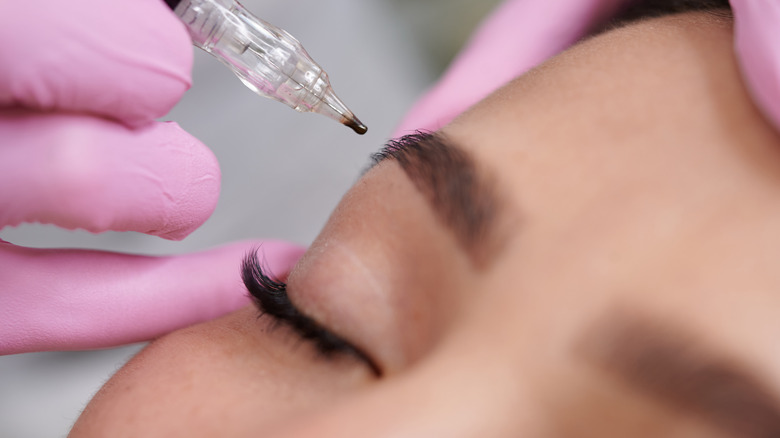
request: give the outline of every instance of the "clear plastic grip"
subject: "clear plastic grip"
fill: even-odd
[[[194,45],[213,55],[231,69],[246,86],[258,94],[281,102],[300,112],[312,112],[322,114],[351,128],[361,135],[368,130],[334,93],[327,74],[308,54],[296,38],[285,31],[254,16],[235,0],[181,0],[173,11],[187,26]]]

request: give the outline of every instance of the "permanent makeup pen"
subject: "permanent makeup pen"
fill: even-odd
[[[299,42],[289,33],[254,16],[235,0],[164,0],[184,23],[188,29],[194,45],[213,55],[231,69],[248,88],[260,95],[283,103],[300,112],[312,112],[324,115],[349,127],[359,134],[366,134],[367,128],[334,93],[326,73],[308,54]]]

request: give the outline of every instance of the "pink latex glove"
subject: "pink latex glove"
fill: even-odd
[[[26,222],[48,223],[71,229],[137,231],[176,240],[184,238],[207,219],[215,207],[221,184],[217,161],[208,148],[174,124],[153,121],[167,113],[189,87],[193,48],[186,30],[162,0],[26,0],[0,2],[0,228]],[[0,354],[47,350],[67,350],[105,347],[149,339],[174,329],[224,314],[247,303],[239,273],[241,257],[259,241],[235,244],[196,254],[173,257],[143,257],[93,251],[28,249],[0,241]],[[262,250],[272,271],[283,274],[301,254],[301,248],[280,242],[262,242]]]
[[[508,0],[496,9],[484,22],[438,83],[412,107],[396,130],[394,136],[406,134],[417,129],[436,130],[477,102],[512,79],[567,48],[619,11],[622,5],[628,4],[632,0]],[[768,119],[780,130],[780,0],[730,0],[735,17],[736,49],[745,79],[755,101]]]
[[[743,75],[754,101],[774,125],[776,129],[780,130],[780,3],[776,0],[730,0],[735,18],[736,52],[740,62]]]

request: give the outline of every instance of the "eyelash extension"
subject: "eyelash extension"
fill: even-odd
[[[375,375],[381,376],[381,370],[368,355],[332,333],[310,317],[302,313],[291,301],[288,296],[286,283],[273,279],[264,272],[256,250],[246,255],[242,263],[242,280],[256,306],[260,312],[259,317],[267,315],[273,318],[274,326],[283,325],[293,330],[301,339],[313,343],[318,353],[327,358],[331,358],[337,355],[351,355],[366,363]]]

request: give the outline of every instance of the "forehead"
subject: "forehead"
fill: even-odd
[[[594,232],[621,233],[613,224],[635,224],[634,236],[640,236],[650,229],[660,233],[680,230],[674,227],[684,224],[722,236],[717,227],[745,228],[776,214],[780,160],[778,136],[756,111],[742,85],[732,51],[730,25],[715,18],[689,20],[679,17],[670,17],[615,31],[585,42],[503,88],[442,130],[466,150],[511,193],[513,204],[529,227],[562,233],[564,228],[592,228]]]
[[[617,301],[677,320],[721,345],[729,344],[742,354],[777,363],[766,350],[775,327],[780,276],[774,266],[780,251],[780,160],[778,136],[758,114],[744,91],[731,50],[731,24],[712,17],[701,16],[695,21],[676,16],[621,29],[587,41],[503,88],[442,130],[461,145],[505,187],[522,223],[486,288],[527,292],[497,294],[493,308],[522,309],[542,327],[553,317],[562,336]]]

